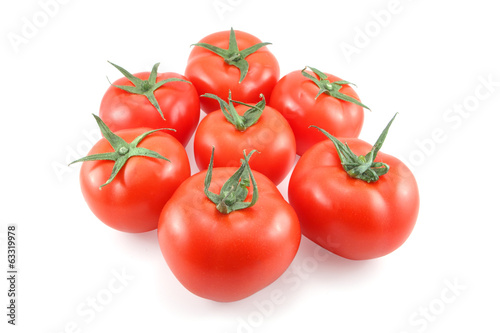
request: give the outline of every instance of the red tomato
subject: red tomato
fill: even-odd
[[[128,77],[122,77],[114,82],[108,89],[103,97],[101,102],[99,115],[112,131],[141,127],[156,129],[161,128],[172,128],[177,132],[168,132],[185,146],[192,136],[199,121],[200,113],[199,97],[195,87],[188,82],[174,81],[166,83],[155,90],[154,95],[162,112],[164,119],[146,96],[128,92],[114,86],[135,86]],[[183,76],[176,73],[168,72],[158,74],[156,82],[174,78],[175,79],[188,80]],[[150,76],[151,72],[142,72],[133,75],[138,79],[147,80]]]
[[[250,162],[251,169],[262,173],[269,178],[277,185],[285,178],[293,166],[296,154],[295,149],[295,140],[292,130],[284,117],[273,108],[266,106],[257,122],[243,131],[239,130],[227,120],[224,114],[220,109],[207,115],[200,123],[194,137],[194,156],[199,169],[202,170],[207,168],[211,157],[212,147],[215,147],[214,166],[219,167],[236,166],[240,165],[241,153],[244,150],[250,151],[254,149],[260,153],[254,154]],[[248,107],[243,105],[236,105],[234,108],[239,115],[243,116]]]
[[[334,253],[349,259],[370,259],[386,255],[401,246],[409,236],[415,225],[419,208],[419,195],[416,181],[408,167],[395,157],[379,152],[374,162],[383,162],[390,166],[389,171],[376,181],[370,183],[350,177],[342,165],[334,144],[328,139],[315,145],[300,158],[291,176],[288,195],[290,204],[294,207],[299,217],[302,233],[316,243]],[[365,154],[373,147],[369,144],[357,138],[338,139],[347,145],[356,154]]]
[[[258,189],[258,198],[254,206],[224,214],[218,211],[215,204],[204,194],[204,184],[207,171],[203,171],[184,181],[165,206],[161,214],[158,227],[159,244],[163,255],[168,265],[181,284],[194,294],[204,298],[222,302],[236,301],[252,295],[277,279],[290,265],[298,249],[301,237],[298,219],[292,207],[285,201],[273,182],[258,172],[253,172]],[[214,168],[209,190],[218,194],[224,183],[237,169],[233,168]],[[250,188],[245,202],[250,201],[255,192]]]
[[[156,230],[159,216],[164,205],[182,181],[190,176],[190,168],[187,154],[183,146],[172,136],[166,133],[159,131],[146,136],[136,147],[153,150],[171,161],[143,156],[134,156],[129,158],[113,180],[103,187],[111,174],[115,162],[110,160],[84,161],[80,171],[80,181],[82,193],[89,207],[96,216],[108,226],[121,231],[135,233]],[[128,143],[132,142],[136,137],[148,130],[144,128],[136,128],[117,131],[116,134]],[[115,152],[113,148],[104,137],[96,143],[90,151],[89,155]]]
[[[231,90],[233,99],[250,103],[259,102],[261,92],[268,100],[274,86],[279,78],[279,65],[273,54],[264,46],[260,48],[245,58],[248,64],[248,72],[240,83],[242,69],[227,63],[224,58],[209,50],[200,46],[194,46],[188,60],[185,75],[195,86],[199,94],[211,93],[227,99],[229,89]],[[231,31],[222,31],[207,36],[199,42],[213,45],[228,50]],[[241,31],[234,31],[238,50],[242,51],[257,44],[262,43],[259,39],[252,35]],[[207,113],[219,109],[219,105],[215,100],[207,99],[201,99],[201,109]]]
[[[298,70],[290,73],[281,78],[273,90],[269,105],[282,113],[289,123],[295,135],[297,147],[297,154],[301,155],[309,148],[316,143],[324,140],[324,135],[308,126],[314,125],[319,126],[337,137],[358,137],[362,128],[364,118],[363,107],[354,103],[336,98],[326,93],[322,93],[317,97],[320,88],[312,81],[303,75],[302,71]],[[338,92],[359,100],[355,91],[348,84],[343,84]],[[333,82],[346,82],[333,75],[325,73],[328,81]],[[309,70],[305,72],[317,78],[320,77]]]

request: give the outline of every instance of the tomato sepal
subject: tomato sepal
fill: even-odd
[[[215,204],[218,211],[223,214],[228,214],[234,211],[248,208],[254,205],[258,199],[258,188],[254,177],[249,165],[249,159],[257,150],[252,150],[248,155],[243,150],[244,158],[240,167],[224,184],[221,189],[219,195],[209,191],[213,170],[213,161],[215,148],[212,148],[212,153],[209,166],[206,175],[204,182],[204,192],[208,199]],[[253,188],[252,200],[249,203],[244,201],[248,195],[250,184]]]
[[[386,138],[390,127],[397,114],[396,113],[385,128],[370,151],[365,155],[360,155],[358,156],[354,154],[347,144],[345,144],[326,131],[314,125],[310,126],[316,128],[329,138],[335,146],[336,150],[341,161],[342,166],[349,176],[353,178],[362,180],[368,183],[379,181],[380,176],[384,175],[389,171],[390,167],[388,164],[381,162],[374,162],[374,161]]]
[[[247,74],[248,73],[249,65],[245,58],[255,52],[259,49],[267,45],[269,45],[272,43],[266,42],[258,43],[245,49],[240,51],[237,44],[235,33],[233,28],[231,26],[229,44],[228,49],[224,49],[207,43],[196,43],[191,46],[197,46],[202,47],[218,55],[223,58],[225,63],[236,67],[240,70],[240,74],[239,83],[243,81]]]
[[[322,94],[324,93],[332,97],[345,101],[353,103],[367,109],[371,111],[370,108],[365,105],[358,100],[352,97],[342,93],[340,91],[343,85],[356,85],[346,80],[342,80],[330,82],[326,74],[319,70],[310,66],[306,66],[301,72],[303,76],[307,78],[313,82],[318,86],[319,90],[315,98],[316,99]],[[307,67],[308,68],[317,75],[319,79],[306,72]]]
[[[145,148],[137,146],[145,137],[155,132],[165,130],[170,130],[175,131],[174,129],[164,128],[147,131],[136,137],[131,143],[127,143],[124,139],[113,133],[105,123],[97,115],[93,114],[94,117],[104,137],[110,144],[115,151],[113,152],[89,155],[76,160],[70,163],[69,165],[80,162],[90,161],[107,160],[114,161],[115,163],[110,176],[106,182],[99,187],[99,189],[106,185],[110,184],[125,164],[129,158],[136,156],[151,157],[165,160],[171,163],[171,161],[155,151]]]
[[[234,125],[236,129],[242,132],[253,125],[258,121],[264,110],[266,103],[264,95],[260,94],[261,101],[254,105],[252,105],[239,101],[233,100],[231,97],[231,92],[229,89],[228,98],[228,102],[225,101],[218,96],[217,95],[208,93],[201,95],[201,97],[211,98],[217,100],[219,103],[221,110],[225,117],[227,121]],[[233,102],[239,104],[249,107],[242,116],[238,114],[234,106]]]
[[[153,67],[147,80],[143,80],[135,76],[126,70],[122,67],[108,61],[112,65],[122,73],[135,86],[119,85],[115,85],[108,79],[111,85],[117,88],[128,92],[133,94],[144,95],[148,100],[155,108],[158,112],[163,120],[165,120],[164,115],[154,94],[156,90],[167,83],[176,81],[185,82],[191,84],[191,82],[178,78],[171,78],[156,82],[158,69],[160,63],[156,63]]]

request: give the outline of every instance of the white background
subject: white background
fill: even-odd
[[[285,332],[292,331],[397,333],[430,332],[498,332],[500,305],[498,190],[498,127],[500,123],[500,56],[498,11],[491,0],[468,1],[390,0],[281,2],[248,0],[166,1],[129,1],[28,0],[4,1],[0,4],[1,39],[0,85],[1,97],[0,229],[2,277],[7,275],[6,230],[8,222],[18,224],[18,326],[7,325],[7,280],[0,278],[0,326],[14,332]],[[356,83],[359,96],[373,111],[367,111],[361,138],[372,143],[395,112],[399,112],[382,150],[405,160],[414,172],[420,186],[421,208],[415,231],[401,248],[385,257],[369,261],[349,261],[319,250],[305,238],[290,269],[275,283],[243,301],[225,304],[209,301],[190,294],[177,281],[162,258],[155,232],[137,235],[121,233],[105,226],[93,216],[81,196],[78,178],[79,166],[63,167],[70,161],[86,153],[91,146],[87,134],[97,130],[91,113],[98,113],[101,97],[109,85],[106,76],[115,81],[120,75],[106,60],[120,64],[133,72],[148,71],[155,62],[161,62],[160,71],[184,72],[191,45],[212,32],[227,30],[232,26],[273,43],[269,48],[280,61],[281,75],[308,65]],[[12,42],[12,38],[24,38],[19,46]],[[286,196],[287,180],[279,187]],[[97,298],[96,311],[89,305]],[[36,30],[24,27],[36,23]],[[192,157],[192,141],[187,148]],[[349,55],[342,48],[356,51]]]

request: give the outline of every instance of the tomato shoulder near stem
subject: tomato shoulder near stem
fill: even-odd
[[[142,127],[155,129],[160,128],[173,128],[176,132],[167,132],[177,139],[185,146],[194,133],[200,117],[200,102],[195,86],[187,82],[178,81],[168,82],[154,91],[154,95],[163,114],[164,119],[146,96],[127,92],[114,86],[133,86],[132,82],[126,77],[122,77],[114,82],[107,90],[101,101],[99,115],[112,131]],[[173,78],[187,80],[183,75],[171,72],[158,73],[157,82]],[[150,72],[142,72],[133,75],[144,81],[148,79]]]
[[[251,168],[262,173],[269,178],[277,185],[285,178],[293,166],[296,154],[294,135],[286,119],[273,108],[266,106],[258,122],[243,131],[237,130],[234,125],[227,121],[221,110],[210,113],[201,121],[195,133],[194,140],[194,154],[198,169],[203,170],[207,168],[211,157],[212,147],[215,147],[214,167],[232,167],[240,165],[241,154],[243,150],[250,151],[254,149],[258,151],[250,161]],[[243,105],[237,105],[235,109],[239,115],[243,115],[247,107]]]
[[[317,96],[319,89],[315,83],[304,76],[302,71],[298,70],[290,73],[281,78],[273,89],[269,105],[282,113],[289,123],[294,133],[297,144],[297,154],[301,155],[314,144],[324,140],[324,135],[308,126],[314,125],[319,126],[337,137],[358,137],[362,129],[364,118],[364,112],[362,107],[353,103],[341,100],[324,93]],[[359,100],[358,96],[352,87],[348,85],[343,85],[339,92]],[[329,81],[333,82],[342,80],[336,76],[325,73]],[[305,71],[313,76],[313,72]]]

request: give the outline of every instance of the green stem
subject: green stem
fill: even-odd
[[[192,45],[202,47],[214,53],[223,58],[225,63],[236,67],[240,70],[240,74],[239,83],[243,81],[247,74],[248,73],[249,65],[245,58],[259,49],[267,45],[272,44],[267,42],[259,43],[240,51],[237,44],[235,33],[233,28],[231,28],[230,33],[229,44],[228,49],[223,49],[219,47],[206,43],[197,43]]]
[[[102,187],[111,183],[130,157],[141,156],[162,159],[171,162],[167,158],[152,150],[137,146],[145,137],[157,131],[164,130],[170,130],[175,131],[175,130],[167,128],[156,129],[143,133],[134,139],[131,143],[127,143],[124,139],[113,133],[105,123],[97,116],[94,113],[93,115],[105,139],[110,143],[114,150],[114,152],[98,154],[93,154],[76,160],[70,163],[69,165],[80,162],[90,161],[109,160],[115,162],[110,176],[106,182],[99,187],[100,190]]]
[[[228,98],[228,103],[216,95],[208,93],[200,96],[214,99],[218,101],[221,109],[227,121],[234,125],[237,130],[243,132],[257,122],[264,111],[266,102],[263,94],[260,95],[261,99],[257,104],[253,105],[248,104],[243,102],[233,100],[231,97],[231,91],[229,91]],[[233,103],[235,103],[249,107],[241,117],[236,110]]]
[[[228,214],[234,211],[248,208],[254,205],[258,199],[258,187],[249,165],[249,159],[256,150],[252,150],[248,156],[243,150],[244,158],[240,167],[225,183],[222,187],[219,194],[215,194],[209,190],[212,178],[213,170],[213,161],[215,148],[213,148],[211,157],[204,184],[204,190],[206,197],[215,204],[218,211],[223,214]],[[253,188],[252,200],[249,202],[245,202],[250,184],[250,180]]]
[[[301,72],[303,76],[307,78],[313,82],[317,85],[319,89],[318,93],[315,98],[317,99],[320,95],[324,93],[332,97],[345,101],[353,103],[369,110],[370,110],[367,106],[363,104],[358,100],[348,95],[341,93],[340,90],[343,85],[348,85],[353,83],[344,80],[329,82],[327,75],[315,68],[308,66],[306,66]],[[308,68],[319,77],[317,78],[305,71]]]
[[[387,136],[389,129],[397,114],[396,113],[385,128],[370,151],[365,155],[360,155],[358,156],[354,154],[347,144],[343,144],[342,142],[326,131],[316,126],[310,126],[318,129],[330,139],[335,146],[337,152],[344,170],[347,172],[350,177],[362,180],[368,183],[379,181],[379,178],[388,172],[390,168],[388,164],[381,162],[376,162],[374,161]]]
[[[123,68],[113,63],[108,61],[112,65],[117,69],[128,79],[129,79],[133,86],[123,85],[115,85],[110,82],[110,84],[117,88],[121,89],[130,93],[135,94],[142,95],[146,97],[159,113],[163,120],[165,120],[164,115],[154,94],[156,90],[167,83],[177,81],[189,83],[191,84],[191,82],[182,79],[176,78],[171,78],[156,82],[157,78],[157,74],[158,68],[160,63],[156,63],[151,71],[148,79],[144,80],[140,79],[129,72]]]

